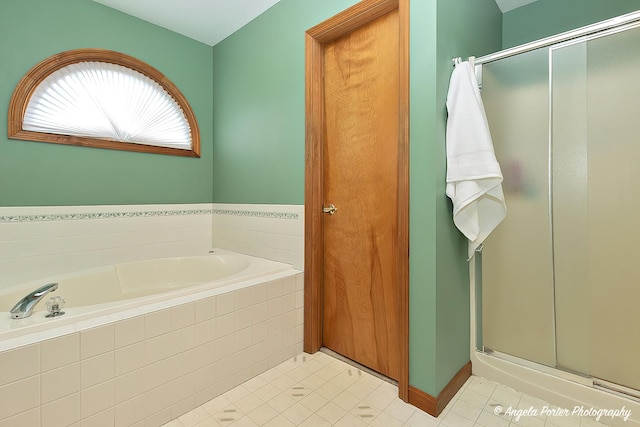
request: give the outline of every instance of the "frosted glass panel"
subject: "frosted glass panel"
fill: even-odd
[[[552,50],[552,175],[554,258],[557,350],[557,367],[580,373],[588,373],[590,360],[590,306],[590,296],[588,290],[588,215],[587,114],[587,46],[585,42]]]
[[[483,65],[482,94],[497,156],[504,174],[504,188],[508,212],[506,218],[484,243],[482,276],[483,292],[483,343],[487,348],[555,367],[553,311],[553,283],[551,234],[549,216],[549,125],[548,50],[542,49]]]
[[[640,82],[638,78],[640,67],[640,29],[635,29],[589,41],[587,49],[588,101],[588,160],[589,281],[591,300],[591,375],[640,390],[640,371],[638,367],[640,319],[640,271],[637,258],[638,243],[640,239],[640,170],[638,163],[640,156]]]
[[[583,375],[640,390],[640,372],[638,368],[640,317],[640,268],[635,255],[640,237],[640,86],[640,28],[603,34],[496,61],[483,66],[483,96],[496,151],[505,176],[504,187],[508,210],[507,218],[485,242],[482,258],[482,340],[486,348]]]
[[[553,212],[557,345],[558,367],[640,390],[640,372],[637,367],[640,342],[633,336],[640,328],[640,312],[637,308],[640,300],[640,273],[634,254],[640,234],[638,186],[640,182],[640,170],[637,165],[640,154],[640,101],[640,85],[637,76],[640,65],[640,29],[633,29],[554,49],[552,66],[553,124]]]

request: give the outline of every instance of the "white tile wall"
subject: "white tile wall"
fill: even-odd
[[[294,275],[198,301],[185,304],[0,353],[0,425],[54,426],[58,425],[97,426],[159,426],[183,414],[302,352],[302,307],[285,301],[296,301],[302,293],[303,273]]]
[[[211,204],[192,204],[188,205],[159,205],[36,207],[4,207],[0,209],[0,288],[26,283],[84,269],[128,261],[175,256],[186,256],[206,253],[211,247],[212,237]]]
[[[297,269],[303,270],[304,254],[304,205],[230,204],[183,204],[176,205],[71,206],[57,207],[0,207],[0,289],[86,269],[121,262],[175,256],[186,256],[206,253],[212,246],[291,264]]]
[[[291,264],[297,269],[304,270],[304,205],[271,205],[249,204],[213,204],[213,246],[251,255]]]

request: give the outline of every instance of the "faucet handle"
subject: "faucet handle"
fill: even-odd
[[[44,316],[48,318],[52,317],[57,317],[66,313],[61,309],[64,307],[65,301],[61,296],[55,296],[50,298],[46,305],[49,314]]]

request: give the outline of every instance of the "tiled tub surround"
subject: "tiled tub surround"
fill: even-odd
[[[31,426],[149,426],[162,425],[301,352],[303,333],[303,274],[292,269],[295,274],[189,302],[180,299],[164,302],[164,308],[74,332],[0,353],[0,426],[26,425]]]
[[[212,246],[212,204],[183,204],[171,205],[82,206],[0,207],[0,288],[26,283],[38,279],[86,269],[136,260],[205,254]]]
[[[213,204],[213,246],[227,249],[238,252],[291,264],[299,270],[304,270],[304,205],[270,205],[248,204]]]
[[[160,425],[302,351],[303,317],[303,279],[301,271],[291,269],[259,279],[255,278],[218,289],[161,298],[144,304],[69,323],[63,317],[55,320],[57,327],[0,340],[0,427],[17,425],[40,426]],[[202,255],[215,246],[288,263],[302,269],[304,227],[302,206],[193,204],[178,205],[27,207],[0,207],[0,289],[72,272],[125,262],[171,257]]]
[[[217,247],[290,264],[299,270],[303,270],[304,246],[304,207],[299,205],[227,204],[201,204],[82,206],[0,207],[0,288],[26,283],[38,279],[91,268],[138,260],[203,254],[213,247]]]

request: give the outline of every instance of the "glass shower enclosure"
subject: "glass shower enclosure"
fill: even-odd
[[[632,397],[640,395],[640,260],[636,253],[640,240],[640,21],[628,20],[623,24],[478,65],[477,70],[497,157],[503,170],[505,195],[508,211],[506,219],[484,243],[479,273],[482,285],[476,320],[479,330],[478,349],[503,357],[568,372],[593,384]]]

